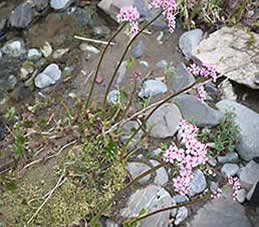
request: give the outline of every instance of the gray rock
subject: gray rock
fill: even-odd
[[[143,85],[143,86],[138,94],[139,97],[142,98],[148,98],[157,95],[161,94],[166,93],[168,89],[167,88],[166,84],[158,80],[146,80]]]
[[[219,186],[218,182],[212,182],[214,181],[210,182],[210,187],[209,187],[211,192],[215,194],[216,194],[219,187]]]
[[[219,86],[221,95],[221,99],[233,100],[234,102],[237,98],[237,95],[235,94],[234,89],[231,83],[227,78],[226,80],[222,81]]]
[[[2,54],[3,56],[1,49],[0,51],[0,61],[2,57]]]
[[[178,204],[179,203],[183,203],[189,201],[188,197],[184,195],[177,195],[173,197],[174,201]]]
[[[258,189],[256,191],[256,187],[257,189],[258,187],[259,181],[256,181],[253,185],[249,191],[246,196],[246,198],[248,201],[252,201],[251,200],[256,198],[258,203],[259,200],[258,197]]]
[[[175,208],[173,209],[171,209],[170,214],[172,217],[175,217],[177,213],[177,210],[179,209]],[[176,201],[172,198],[172,206],[175,206],[176,205]]]
[[[13,90],[15,87],[17,83],[17,79],[14,75],[10,75],[8,78],[8,86],[9,90]]]
[[[207,185],[206,180],[206,179],[203,173],[200,169],[196,169],[193,173],[193,178],[190,184],[190,192],[188,193],[191,197],[201,193],[205,190]]]
[[[24,2],[16,7],[11,13],[9,17],[9,21],[11,26],[17,28],[25,28],[32,22],[33,14],[32,4],[29,2]]]
[[[37,11],[40,11],[38,12],[42,11],[48,7],[48,4],[49,0],[33,0],[33,3]]]
[[[135,58],[141,58],[143,54],[144,50],[144,44],[143,40],[139,40],[141,41],[138,41],[136,45],[131,49],[131,55]]]
[[[58,65],[56,64],[50,64],[45,68],[43,72],[39,73],[36,77],[34,81],[36,87],[41,89],[44,88],[48,87],[57,83],[58,80],[60,80],[62,73]]]
[[[170,194],[164,189],[159,186],[155,185],[150,185],[145,188],[137,191],[132,195],[130,197],[127,203],[127,207],[121,210],[120,212],[122,217],[129,217],[138,216],[139,212],[144,208],[144,209],[149,211],[150,212],[163,208],[167,207],[172,205],[172,200]],[[161,212],[144,219],[141,222],[141,226],[149,226],[164,227],[168,225],[169,221],[170,211],[164,211],[166,212]]]
[[[156,171],[156,175],[154,181],[154,183],[160,186],[163,186],[167,184],[169,179],[168,176],[166,169],[163,167],[161,168]],[[151,163],[153,167],[154,167],[160,164],[158,161],[154,160],[150,160]]]
[[[107,102],[112,105],[119,105],[121,101],[120,99],[121,99],[120,95],[120,91],[118,90],[114,90],[110,91],[107,97]]]
[[[51,8],[53,8],[55,10],[64,10],[70,6],[74,1],[75,0],[50,0],[50,4]]]
[[[208,95],[212,97],[213,99],[217,99],[218,97],[218,89],[217,89],[215,84],[211,82],[207,82],[209,83],[205,84],[205,90],[207,91]]]
[[[239,168],[240,167],[236,164],[227,163],[225,164],[224,164],[221,170],[221,172],[225,177],[229,177],[233,176],[238,172]]]
[[[27,56],[28,60],[35,61],[39,60],[42,56],[42,53],[40,52],[41,51],[35,48],[32,48],[28,50]]]
[[[238,189],[237,196],[237,200],[239,203],[243,203],[244,202],[246,198],[246,194],[247,194],[245,189],[240,189],[239,191]]]
[[[33,62],[29,61],[25,61],[20,69],[20,77],[23,81],[24,80],[28,79],[31,73],[33,73],[34,69],[34,67],[32,66],[34,66]]]
[[[216,198],[212,200],[207,202],[203,207],[199,209],[197,213],[189,224],[189,226],[194,227],[235,227],[239,226],[246,227],[252,227],[249,220],[246,215],[245,208],[237,202],[232,200],[232,190],[228,189],[229,192],[223,194],[222,198]],[[225,191],[225,189],[222,190]]]
[[[229,27],[225,26],[211,34],[208,38],[201,41],[198,47],[194,50],[192,54],[202,62],[206,62],[215,66],[218,73],[223,74],[230,79],[255,89],[259,89],[259,86],[255,82],[255,74],[259,69],[259,59],[250,62],[259,51],[259,34],[255,33],[249,33],[243,29],[237,26]],[[253,43],[250,42],[252,36],[253,38]]]
[[[200,29],[195,29],[186,32],[182,34],[179,40],[179,46],[183,53],[187,58],[191,58],[192,56],[192,52],[199,44],[201,40],[203,35],[203,31]]]
[[[179,96],[174,99],[176,104],[179,108],[185,120],[190,120],[199,127],[212,127],[218,125],[223,118],[224,120],[224,115],[223,113],[212,108],[205,103],[200,102],[197,97],[190,95],[185,94],[180,96]]]
[[[225,155],[223,156],[218,156],[217,158],[218,162],[223,164],[226,163],[231,162],[229,163],[234,163],[238,161],[239,159],[238,154],[235,152],[230,152]]]
[[[4,33],[5,27],[6,29],[7,19],[5,18],[1,18],[0,21],[0,33],[4,32],[2,33]]]
[[[238,153],[241,158],[247,161],[251,160],[254,157],[259,156],[259,142],[258,138],[259,132],[259,114],[251,110],[243,105],[237,103],[233,101],[227,100],[223,100],[216,104],[216,105],[222,112],[226,112],[232,110],[236,115],[234,122],[239,126],[240,130],[240,142],[237,146],[236,149]]]
[[[120,135],[121,133],[120,140],[122,143],[126,143],[127,141],[131,136],[133,132],[139,128],[139,124],[135,121],[129,121],[122,125],[122,127],[120,129]],[[137,134],[131,140],[128,148],[129,150],[133,150],[138,142],[140,140],[144,133],[142,130],[139,130]]]
[[[151,130],[150,133],[151,136],[157,138],[165,138],[174,136],[177,130],[178,125],[182,117],[180,112],[176,105],[171,103],[166,103],[156,110],[147,121],[147,124],[148,130]]]
[[[26,52],[25,46],[23,41],[21,40],[12,40],[14,41],[9,41],[6,43],[5,44],[2,49],[2,52],[10,57],[19,57],[25,54]]]
[[[248,189],[246,190],[250,190],[253,185],[259,180],[259,165],[257,163],[252,160],[246,166],[242,168],[241,169],[239,173],[239,177],[240,181],[242,187]]]
[[[210,158],[208,161],[208,163],[210,166],[215,167],[217,164],[217,160],[213,158]]]
[[[133,179],[140,175],[146,171],[150,169],[151,168],[147,165],[143,163],[139,162],[129,162],[128,165],[128,170],[131,175],[133,178]],[[144,184],[148,182],[150,179],[151,175],[150,174],[142,178],[138,181],[140,184]]]
[[[123,61],[118,70],[117,76],[116,85],[118,88],[122,86],[127,80],[127,61]]]
[[[180,207],[177,212],[176,219],[174,222],[175,225],[178,225],[184,221],[188,216],[188,209],[185,207]]]
[[[151,153],[152,157],[156,157],[160,156],[163,152],[161,148],[158,148],[156,149],[151,152],[152,154]]]
[[[187,69],[184,63],[180,63],[176,66],[176,70],[173,76],[172,75],[173,80],[172,87],[174,91],[174,92],[178,92],[189,86],[195,82],[195,78],[193,76]]]

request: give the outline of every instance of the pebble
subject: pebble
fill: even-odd
[[[35,61],[39,60],[42,56],[42,54],[39,50],[35,48],[32,48],[28,50],[27,57],[28,60]]]
[[[55,10],[64,10],[70,6],[74,1],[75,0],[50,0],[50,4],[51,8],[53,8]]]
[[[216,192],[217,194],[217,188],[218,190],[219,186],[218,182],[216,182],[212,181],[211,183],[210,181],[210,191],[215,194]]]
[[[244,202],[246,198],[246,194],[247,194],[245,189],[241,189],[237,191],[237,200],[239,203],[243,203]]]
[[[120,87],[126,82],[127,78],[127,70],[128,72],[127,65],[127,61],[123,61],[118,70],[116,82],[116,86],[119,88]]]
[[[188,193],[191,197],[201,193],[205,190],[207,185],[206,180],[206,179],[203,173],[200,169],[195,169],[193,173],[193,178],[190,184],[190,192]]]
[[[34,81],[36,87],[41,89],[44,88],[48,87],[57,83],[58,80],[60,80],[62,73],[58,65],[56,64],[50,64],[42,71],[44,72],[39,73],[36,77]]]
[[[9,90],[13,90],[15,87],[17,83],[17,79],[14,75],[10,75],[8,78],[8,86]]]
[[[33,3],[37,11],[41,12],[42,11],[48,7],[48,0],[33,0]]]
[[[229,177],[233,176],[238,172],[239,168],[240,167],[236,164],[227,163],[225,164],[224,164],[221,170],[221,172],[225,177]]]
[[[138,41],[136,45],[131,49],[131,55],[135,58],[141,58],[143,54],[144,50],[144,44],[143,40],[139,40],[141,41]]]
[[[25,54],[26,52],[25,45],[23,41],[21,40],[12,40],[14,41],[9,41],[6,43],[5,44],[2,49],[2,52],[10,57],[19,57]]]
[[[159,69],[160,68],[164,70],[168,65],[168,62],[165,60],[164,59],[160,60],[159,63],[158,61],[156,65]]]
[[[23,81],[24,80],[28,79],[30,74],[33,73],[34,69],[33,67],[33,63],[30,61],[25,61],[20,69],[20,77]]]
[[[160,186],[163,186],[167,184],[169,179],[166,169],[163,167],[161,168],[156,171],[156,175],[154,179],[154,183]],[[160,164],[161,163],[155,160],[150,160],[151,163],[153,167],[154,167]]]
[[[152,97],[156,95],[162,94],[167,92],[168,89],[167,88],[166,84],[158,80],[146,80],[143,85],[138,95],[141,98],[147,98]]]
[[[178,225],[184,221],[188,216],[188,209],[185,207],[180,207],[177,212],[176,219],[174,223],[176,225]]]
[[[81,43],[79,47],[81,49],[79,50],[86,51],[96,54],[99,54],[100,53],[100,49],[99,51],[96,47],[86,44],[88,43]]]
[[[150,169],[151,168],[147,165],[143,163],[139,162],[129,162],[128,165],[128,170],[131,175],[133,179],[140,175],[146,171]],[[140,184],[144,184],[148,182],[151,177],[150,173],[149,175],[146,176],[142,178],[138,181]]]
[[[110,91],[107,97],[107,102],[110,104],[115,105],[119,105],[121,101],[120,98],[121,100],[120,95],[120,91],[118,90],[113,90],[111,91]]]
[[[66,48],[62,49],[56,49],[58,50],[54,51],[53,55],[53,58],[56,59],[60,58],[69,51],[69,48]]]
[[[45,58],[49,57],[52,53],[53,51],[52,47],[48,41],[46,41],[44,45],[40,49],[42,53]]]

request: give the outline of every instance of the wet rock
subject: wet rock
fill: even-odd
[[[127,141],[131,136],[133,132],[139,128],[139,123],[138,125],[137,121],[129,121],[122,125],[122,127],[120,129],[120,135],[121,133],[120,140],[122,143],[126,143]],[[142,130],[139,130],[138,132],[130,142],[129,145],[128,149],[131,150],[133,150],[138,142],[140,140],[144,133]]]
[[[29,2],[24,2],[16,7],[11,13],[9,18],[9,22],[12,27],[19,28],[25,28],[32,22],[33,14],[32,4]]]
[[[25,54],[26,52],[25,46],[23,41],[21,40],[12,40],[14,41],[9,41],[6,43],[5,44],[2,49],[2,52],[10,57],[19,57]]]
[[[41,12],[42,11],[48,7],[48,4],[49,0],[33,0],[33,3],[37,11]]]
[[[118,90],[113,90],[111,91],[110,91],[107,97],[107,102],[110,104],[115,105],[119,105],[121,101],[120,99],[121,99],[120,95],[120,91]]]
[[[127,80],[127,61],[123,61],[118,70],[117,76],[116,85],[118,88],[122,87],[122,86]]]
[[[50,0],[50,4],[51,8],[53,8],[55,10],[64,10],[70,6],[74,1],[75,0]]]
[[[52,47],[48,41],[46,41],[42,47],[40,49],[42,53],[45,58],[49,57],[52,53],[53,51]]]
[[[195,29],[186,32],[182,34],[179,40],[179,46],[183,53],[187,58],[191,58],[192,56],[192,52],[194,49],[194,48],[198,46],[201,40],[203,35],[203,31],[200,29]]]
[[[174,222],[175,225],[178,225],[184,221],[188,216],[188,209],[185,207],[180,207],[177,212],[176,219]]]
[[[199,45],[193,52],[193,55],[201,61],[209,63],[215,65],[216,71],[223,74],[230,79],[238,83],[242,84],[258,90],[259,86],[255,84],[255,74],[259,69],[259,61],[255,60],[252,62],[248,63],[256,54],[259,50],[259,35],[252,32],[248,32],[241,28],[237,26],[230,27],[223,27],[210,35],[207,39],[203,40]],[[235,71],[229,72],[232,69],[236,69]],[[251,43],[251,39],[253,40]]]
[[[131,195],[127,204],[126,208],[122,209],[121,212],[121,216],[125,217],[129,217],[138,216],[139,212],[143,209],[147,210],[150,212],[163,208],[170,206],[171,206],[172,202],[172,200],[170,194],[165,190],[159,186],[155,185],[150,185],[145,188],[137,191],[132,195]],[[166,212],[161,212],[144,219],[141,222],[141,226],[149,226],[164,227],[168,225],[169,221],[170,211],[164,211]]]
[[[222,164],[230,162],[231,163],[237,162],[239,159],[238,154],[235,152],[230,152],[225,155],[223,156],[218,156],[217,159],[219,163],[224,163]]]
[[[138,41],[136,45],[131,49],[131,55],[135,58],[141,58],[143,54],[144,50],[144,44],[143,40],[139,40],[141,41]]]
[[[56,49],[58,50],[54,51],[53,56],[54,59],[60,58],[69,51],[69,48],[65,48],[63,49]]]
[[[229,177],[233,176],[238,172],[239,168],[240,167],[236,164],[227,163],[225,164],[224,164],[221,170],[221,172],[225,177]]]
[[[178,92],[189,86],[195,82],[195,78],[193,76],[187,69],[184,63],[181,63],[177,65],[176,70],[172,78],[173,78],[172,87],[174,91],[174,92]]]
[[[207,185],[206,180],[206,179],[203,173],[200,169],[196,169],[193,173],[193,178],[190,185],[190,192],[188,193],[190,196],[194,196],[201,193],[205,190]]]
[[[245,189],[241,189],[237,191],[237,200],[239,203],[243,203],[244,202],[246,198],[246,194],[247,194]]]
[[[259,206],[259,181],[258,181],[256,182],[255,182],[253,186],[248,193],[246,197],[246,198],[249,202],[249,205],[254,206]]]
[[[159,138],[165,138],[174,136],[177,130],[178,125],[182,117],[180,112],[176,105],[171,103],[166,103],[156,110],[147,121],[147,126],[149,131],[151,128],[150,134],[152,137]]]
[[[176,104],[179,108],[182,114],[184,119],[188,120],[192,120],[194,124],[195,124],[199,127],[212,127],[218,125],[223,118],[224,120],[224,115],[223,113],[212,108],[205,103],[200,102],[197,97],[190,95],[185,94],[179,96],[174,99]]]
[[[166,93],[168,89],[167,88],[166,84],[158,80],[146,80],[143,85],[143,86],[138,94],[139,97],[142,98],[148,98],[157,95],[161,94]]]
[[[237,95],[235,94],[234,89],[231,83],[228,79],[224,80],[219,86],[220,87],[221,99],[226,99],[235,101],[237,99]]]
[[[50,64],[45,68],[43,72],[39,73],[36,77],[34,81],[36,87],[41,89],[44,88],[48,87],[57,83],[58,80],[60,80],[62,72],[57,64]]]
[[[8,90],[13,90],[15,87],[17,83],[17,79],[14,75],[10,75],[8,78]]]
[[[252,227],[249,220],[246,215],[245,208],[237,202],[232,200],[232,190],[227,189],[227,193],[225,189],[223,189],[224,193],[222,197],[213,199],[213,200],[207,202],[203,207],[199,209],[197,213],[190,222],[188,226],[195,227],[220,227],[218,226],[227,227],[234,227],[238,226],[247,227]]]
[[[236,116],[234,120],[237,125],[239,126],[240,130],[240,142],[237,146],[236,149],[238,153],[241,158],[247,161],[251,160],[254,157],[259,156],[259,142],[258,138],[259,132],[259,114],[251,110],[243,105],[237,103],[233,101],[227,100],[223,100],[219,102],[215,105],[223,112],[226,112],[230,110],[234,112]]]
[[[139,162],[129,162],[128,165],[128,170],[131,175],[133,178],[133,179],[150,169],[151,168],[147,165],[143,163]],[[144,184],[148,182],[150,180],[151,176],[150,174],[142,178],[138,181],[140,184]]]
[[[161,168],[156,171],[156,175],[154,181],[154,183],[160,186],[163,186],[167,184],[169,179],[168,176],[166,169],[163,167]],[[154,160],[150,160],[151,163],[153,167],[154,167],[160,164],[158,161]]]
[[[35,48],[32,48],[28,50],[27,57],[28,60],[35,61],[39,60],[42,56],[42,54],[39,50]]]
[[[240,181],[242,187],[248,189],[246,190],[250,190],[253,185],[258,181],[259,181],[259,165],[255,162],[252,159],[246,166],[242,168],[241,169],[239,173],[239,177]]]

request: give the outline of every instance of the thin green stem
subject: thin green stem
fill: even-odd
[[[94,77],[89,94],[87,100],[85,107],[85,109],[87,109],[90,103],[90,102],[95,85],[95,82],[100,69],[101,64],[103,60],[104,56],[105,53],[113,40],[120,32],[126,25],[126,23],[125,23],[121,25],[118,30],[114,33],[110,39],[102,52],[102,53],[97,66]]]
[[[132,44],[141,33],[150,25],[162,15],[163,11],[160,12],[160,13],[144,26],[143,27],[129,42],[122,55],[118,65],[117,65],[110,81],[106,90],[104,99],[103,104],[103,109],[105,109],[106,105],[106,103],[107,97],[112,85],[113,81],[114,81],[118,71],[129,49]]]

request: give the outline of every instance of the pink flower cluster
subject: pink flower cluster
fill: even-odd
[[[205,102],[207,95],[207,93],[205,89],[204,90],[204,86],[199,86],[197,89],[198,94],[198,98],[203,104]]]
[[[211,65],[207,63],[203,63],[202,66],[199,66],[194,63],[188,67],[187,68],[192,74],[196,76],[200,76],[206,78],[210,77],[211,79],[212,77],[213,82],[216,82],[217,78],[217,76],[215,66]]]
[[[189,186],[193,177],[193,168],[197,167],[198,165],[203,164],[207,161],[207,148],[205,144],[203,144],[196,139],[196,136],[198,129],[197,127],[183,120],[181,120],[178,131],[179,141],[183,144],[185,148],[179,148],[176,146],[170,146],[164,154],[163,158],[165,162],[169,162],[172,163],[176,162],[180,169],[179,175],[173,180],[175,189],[179,194],[184,195],[189,192]]]
[[[167,18],[168,24],[168,29],[170,33],[173,33],[175,29],[176,21],[175,23],[176,17],[175,19],[176,9],[176,5],[175,0],[153,0],[151,4],[151,7],[154,8],[161,8],[163,11],[163,15]]]
[[[238,191],[239,191],[241,187],[240,186],[240,182],[239,178],[235,177],[229,177],[228,179],[228,183],[232,185],[233,185],[233,192],[232,197],[233,195],[233,200],[236,200],[237,198]]]
[[[138,20],[140,17],[140,16],[136,8],[137,7],[128,6],[130,7],[124,7],[120,9],[120,13],[117,16],[117,20],[119,23],[124,22],[129,22],[130,28],[131,28],[130,33],[132,36],[136,35],[139,30]]]
[[[222,189],[218,188],[215,193],[213,193],[211,197],[214,198],[218,198],[222,197],[223,192]]]

